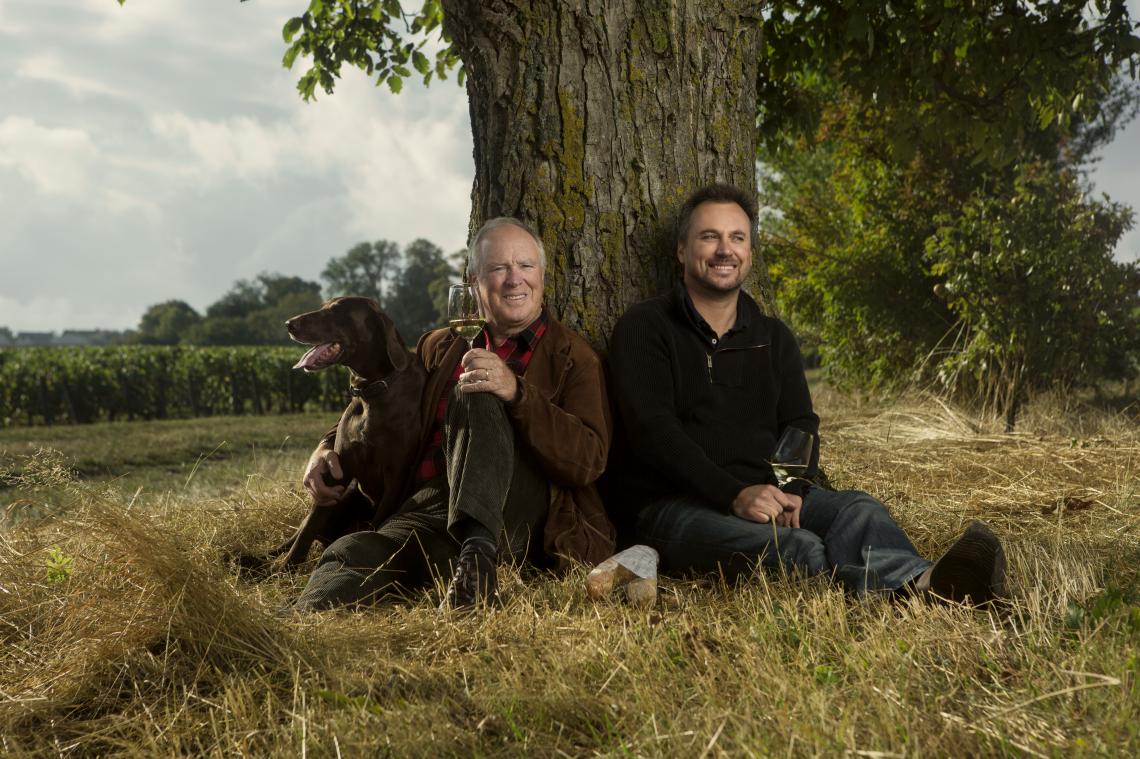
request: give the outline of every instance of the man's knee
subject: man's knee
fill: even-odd
[[[850,498],[843,510],[841,517],[845,522],[850,523],[856,521],[865,523],[891,518],[887,507],[880,501],[866,492],[860,491],[850,491]]]
[[[444,430],[445,447],[450,450],[456,445],[465,447],[476,441],[481,448],[503,450],[514,445],[514,430],[501,400],[489,393],[479,393],[465,394],[454,391],[449,402]]]
[[[821,539],[810,531],[801,529],[785,530],[778,543],[778,550],[782,561],[789,571],[795,570],[809,576],[822,573],[828,571],[828,565],[825,547]],[[775,541],[771,547],[777,548]]]
[[[505,416],[505,410],[503,402],[491,393],[465,393],[459,392],[458,387],[450,394],[447,410],[447,418],[450,423],[473,418]]]
[[[343,536],[329,545],[320,556],[319,564],[336,563],[350,567],[378,567],[399,547],[391,538],[374,531],[360,531]]]

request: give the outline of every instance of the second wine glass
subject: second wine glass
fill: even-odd
[[[769,461],[776,475],[780,488],[790,481],[805,474],[810,464],[814,443],[814,435],[804,430],[790,426],[785,428]]]

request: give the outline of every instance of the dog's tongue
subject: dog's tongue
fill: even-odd
[[[328,365],[331,359],[335,357],[339,350],[337,344],[333,342],[318,344],[305,353],[299,361],[294,365],[294,369],[300,368],[309,371],[323,368]]]

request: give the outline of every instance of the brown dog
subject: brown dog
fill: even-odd
[[[344,472],[345,495],[335,506],[313,506],[295,534],[271,553],[270,557],[284,554],[283,565],[292,566],[304,560],[314,540],[326,545],[349,532],[375,527],[397,508],[400,495],[395,486],[412,468],[418,449],[421,424],[420,399],[427,374],[418,358],[406,347],[394,325],[374,300],[361,297],[342,297],[328,301],[320,309],[291,318],[285,324],[294,341],[313,346],[294,367],[313,372],[338,363],[350,368],[350,391],[353,397],[336,427],[334,447]]]

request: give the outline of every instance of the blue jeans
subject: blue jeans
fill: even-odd
[[[870,591],[893,591],[921,574],[932,563],[920,557],[900,527],[893,521],[884,505],[862,491],[830,491],[812,487],[806,495],[800,515],[801,528],[778,527],[749,521],[685,495],[660,501],[641,510],[636,527],[637,540],[658,550],[665,570],[696,572],[722,572],[730,581],[752,572],[757,564],[810,576],[828,572],[839,579],[846,588],[860,594]]]

